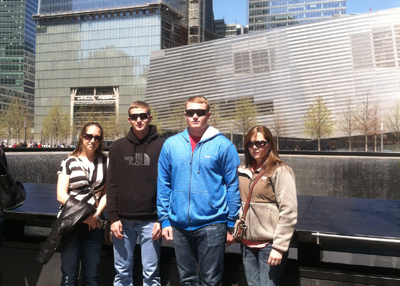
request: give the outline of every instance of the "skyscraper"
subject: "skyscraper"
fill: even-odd
[[[213,0],[189,0],[189,10],[188,17],[189,31],[189,35],[188,39],[190,44],[194,44],[207,41],[213,40],[217,38],[214,27]]]
[[[187,44],[187,18],[188,8],[186,0],[118,0],[114,1],[104,0],[89,1],[81,0],[42,0],[39,9],[39,14],[34,16],[37,26],[37,49],[35,115],[35,135],[40,134],[40,125],[54,104],[60,104],[63,110],[71,116],[71,125],[89,113],[95,113],[97,120],[110,118],[115,114],[126,114],[129,105],[134,101],[144,99],[146,87],[149,61],[151,52],[163,49]]]
[[[249,31],[251,32],[297,24],[308,23],[326,19],[331,17],[336,14],[342,15],[346,13],[346,0],[277,0],[273,1],[259,0],[248,0],[249,14]]]
[[[8,106],[16,97],[20,98],[23,103],[33,109],[34,99],[35,65],[35,24],[32,19],[32,14],[37,13],[38,0],[9,0],[7,1],[1,1],[0,10],[0,106],[0,111],[6,110]]]

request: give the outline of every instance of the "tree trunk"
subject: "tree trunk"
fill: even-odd
[[[367,139],[367,135],[365,135],[365,152],[368,152],[368,144],[367,146],[368,142]]]
[[[349,150],[351,153],[351,136],[349,136]]]
[[[320,138],[318,138],[318,151],[320,151]]]
[[[276,136],[276,146],[278,152],[279,150],[279,138],[280,137]]]
[[[376,152],[377,136],[375,134],[374,137],[374,152]]]

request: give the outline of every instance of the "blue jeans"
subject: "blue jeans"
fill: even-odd
[[[92,230],[91,230],[86,238],[78,238],[69,243],[64,251],[61,255],[61,260],[62,280],[61,285],[64,286],[78,286],[79,276],[79,266],[81,261],[81,269],[83,281],[83,285],[88,286],[99,286],[98,271],[101,251],[104,239],[104,230],[97,228]]]
[[[272,244],[268,244],[265,248],[260,249],[254,248],[250,248],[245,245],[241,242],[241,250],[244,268],[248,286],[279,286],[281,282],[286,261],[288,252],[285,252],[283,255],[281,264],[276,266],[272,266],[268,265],[268,261],[270,253],[272,249]]]
[[[222,285],[222,280],[224,265],[224,258],[226,238],[226,224],[220,224],[209,225],[192,231],[187,231],[179,228],[173,227],[173,238],[175,252],[180,278],[181,285],[200,285],[198,272],[200,272],[201,285],[215,286]]]
[[[151,234],[155,222],[144,222],[122,221],[123,233],[124,237],[120,239],[113,237],[114,251],[114,263],[116,274],[114,281],[114,286],[126,286],[133,285],[133,276],[134,254],[137,238],[139,236],[141,247],[141,254],[143,269],[143,286],[160,285],[159,263],[161,244],[161,239],[154,241],[151,236]]]

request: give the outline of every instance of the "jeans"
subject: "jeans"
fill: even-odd
[[[268,244],[265,248],[260,249],[254,248],[250,248],[245,245],[241,242],[241,250],[244,268],[248,286],[279,286],[282,281],[283,274],[286,263],[288,251],[283,254],[281,265],[273,266],[268,265],[268,261],[270,253],[272,249],[272,244]]]
[[[201,285],[215,286],[222,285],[222,280],[224,265],[224,258],[226,238],[226,224],[213,224],[191,231],[187,231],[179,228],[173,227],[173,238],[175,252],[180,278],[180,283],[187,286],[192,285],[196,286],[200,285],[198,272],[200,272]]]
[[[1,246],[3,238],[4,230],[4,223],[5,225],[4,219],[1,215],[0,217],[0,249],[1,251]],[[0,274],[0,286],[1,286],[1,272]]]
[[[124,237],[120,239],[113,237],[114,251],[114,263],[116,274],[114,281],[114,286],[126,286],[133,285],[133,276],[134,254],[137,238],[139,236],[141,247],[141,254],[143,269],[143,286],[160,285],[159,263],[161,244],[161,239],[154,241],[151,236],[152,229],[155,223],[151,222],[122,221],[123,233]]]
[[[86,286],[99,286],[98,272],[98,268],[100,260],[100,255],[104,239],[104,230],[97,228],[90,231],[87,237],[76,239],[69,243],[62,254],[61,254],[62,286],[78,286],[79,276],[79,265],[81,261],[81,268],[83,283]]]

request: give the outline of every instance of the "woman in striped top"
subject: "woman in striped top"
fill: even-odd
[[[92,216],[86,219],[82,225],[80,225],[79,235],[70,242],[61,255],[62,285],[78,285],[79,275],[79,265],[81,262],[81,268],[84,285],[99,285],[98,274],[98,269],[100,258],[100,253],[104,239],[104,231],[100,226],[98,219],[101,215],[106,205],[106,181],[107,157],[102,153],[103,147],[103,129],[98,123],[88,123],[83,128],[76,148],[67,158],[62,161],[58,174],[57,195],[57,199],[63,206],[70,196],[75,198],[81,200],[87,196],[91,196],[89,203],[97,207],[96,213]],[[91,193],[90,189],[94,189],[95,197]]]

